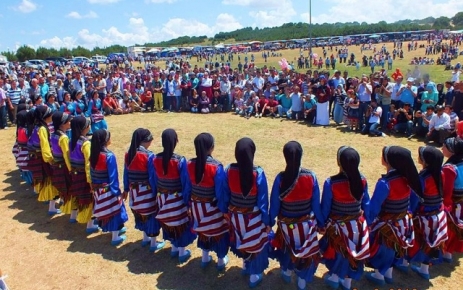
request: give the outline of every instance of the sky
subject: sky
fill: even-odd
[[[163,41],[182,36],[194,36],[205,35],[210,37],[219,32],[226,32],[245,27],[274,27],[290,22],[309,22],[309,1],[303,0],[123,0],[2,0],[3,7],[0,11],[0,51],[14,51],[23,44],[36,48],[40,46],[58,48],[63,47],[72,48],[80,45],[90,49],[96,46],[103,47],[117,44],[126,46]],[[451,17],[463,9],[463,0],[385,0],[381,1],[349,0],[313,0],[312,5],[312,23],[350,22],[354,21],[372,23],[381,21],[392,22],[405,19],[421,19],[431,16],[435,17],[444,16]]]

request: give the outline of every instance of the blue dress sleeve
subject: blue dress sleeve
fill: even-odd
[[[113,153],[108,153],[107,156],[107,166],[109,181],[109,186],[112,193],[112,194],[117,196],[121,195],[121,191],[119,187],[119,177],[118,173],[116,157]]]
[[[148,167],[149,183],[151,187],[153,194],[156,195],[157,193],[157,176],[155,171],[154,162],[155,155],[156,154],[152,153],[149,155],[148,162]]]
[[[278,174],[275,178],[272,188],[270,199],[269,221],[269,225],[272,227],[276,224],[276,219],[280,211],[281,202],[280,197],[280,192],[281,174]]]
[[[330,178],[329,178],[325,180],[323,188],[323,193],[321,203],[321,214],[322,218],[320,221],[320,225],[318,226],[324,227],[327,221],[331,211],[332,201],[333,195],[332,197],[331,182]]]
[[[129,190],[129,186],[128,171],[127,166],[128,168],[128,164],[124,161],[124,165],[123,180],[124,188],[124,192],[128,192]]]
[[[214,177],[214,184],[216,196],[217,201],[223,195],[223,191],[225,176],[224,169],[222,164],[219,164],[217,167],[216,173]]]
[[[369,215],[370,211],[370,197],[368,191],[368,184],[366,184],[364,188],[363,196],[362,201],[362,208],[364,215],[364,216],[366,219]]]
[[[412,190],[410,197],[409,208],[410,212],[414,213],[418,210],[420,202],[420,197]],[[425,183],[425,179],[424,181],[421,175],[420,176],[420,181],[422,188],[426,188],[424,187]]]
[[[312,210],[314,214],[317,221],[317,223],[319,227],[323,227],[324,226],[323,219],[324,221],[324,216],[321,209],[320,192],[318,181],[315,175],[316,174],[312,174],[313,179],[313,183],[312,202],[311,200],[312,206]]]
[[[380,213],[383,202],[386,200],[389,194],[389,187],[387,181],[381,178],[377,183],[372,197],[370,201],[370,211],[368,216],[367,219],[368,224],[371,224],[378,215]]]
[[[60,107],[59,111],[61,112],[65,112],[65,106],[67,106],[63,103]]]
[[[229,167],[228,165],[225,169],[224,167],[223,176],[222,187],[220,191],[216,191],[217,200],[218,202],[218,206],[219,210],[223,213],[228,213],[228,209],[230,198],[230,189],[228,183],[228,176],[227,172],[228,172]]]
[[[191,184],[189,178],[187,169],[186,160],[183,156],[179,162],[179,166],[178,169],[180,173],[180,177],[183,191],[182,192],[183,200],[185,205],[189,205],[189,198],[191,190]],[[186,192],[188,194],[183,194]]]
[[[269,207],[268,188],[267,180],[264,171],[260,168],[258,168],[257,173],[257,192],[258,198],[257,205],[260,210],[262,215],[262,219],[263,223],[267,226],[269,225],[269,215],[268,211]]]

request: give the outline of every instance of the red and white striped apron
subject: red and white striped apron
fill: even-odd
[[[119,212],[122,204],[122,200],[120,196],[116,196],[112,194],[112,193],[107,186],[103,187],[97,188],[93,190],[94,202],[95,202],[93,215],[100,219],[105,219],[109,218],[113,216]]]
[[[192,213],[194,220],[194,225],[193,227],[195,231],[204,235],[210,237],[218,236],[227,232],[228,232],[228,225],[226,221],[222,212],[215,206],[208,202],[202,202],[192,201]]]
[[[24,171],[27,171],[28,162],[29,158],[29,152],[27,148],[27,146],[23,146],[19,145],[17,146],[16,163],[18,167],[18,168]]]
[[[104,115],[101,113],[93,113],[95,114],[91,114],[91,120],[93,123],[97,123],[101,122],[104,118]]]
[[[145,216],[153,214],[157,211],[157,206],[156,197],[149,185],[137,184],[132,184],[130,190],[130,197],[129,204],[132,210],[133,210],[140,214]]]
[[[319,245],[317,235],[317,231],[315,225],[316,223],[315,218],[311,218],[310,220],[302,222],[291,224],[287,224],[279,221],[278,225],[282,232],[286,245],[290,247],[291,250],[294,257],[303,259],[308,258],[315,254],[319,253]]]
[[[188,216],[187,209],[183,201],[182,195],[177,193],[173,194],[162,193],[158,193],[157,197],[157,201],[159,208],[158,214],[156,215],[156,219],[157,219],[164,224],[170,227],[174,227],[182,225],[189,222]]]
[[[408,213],[404,217],[398,220],[389,220],[383,221],[378,219],[374,221],[371,227],[371,232],[378,230],[382,227],[385,226],[389,227],[402,248],[405,249],[412,247],[414,243],[415,239],[415,234],[413,225],[412,220]]]
[[[423,232],[424,236],[426,242],[430,248],[435,248],[448,239],[447,222],[446,212],[442,211],[439,213],[434,215],[426,216],[417,216],[417,221],[418,221]]]
[[[268,237],[265,225],[262,221],[262,216],[259,210],[255,206],[254,212],[246,214],[245,213],[231,212],[230,219],[233,227],[236,245],[236,249],[249,253],[260,253],[268,242]]]
[[[347,252],[356,260],[360,261],[370,257],[369,231],[367,223],[364,218],[360,218],[359,220],[355,219],[346,222],[340,221],[331,221],[330,223],[335,229],[336,234],[341,235],[342,239],[346,246]]]

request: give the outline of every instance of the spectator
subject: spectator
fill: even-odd
[[[423,115],[422,111],[417,111],[415,114],[415,118],[417,121],[418,126],[417,127],[415,133],[415,135],[422,138],[426,137],[426,136],[429,131],[429,125],[430,121],[435,114],[434,111],[434,106],[430,105],[428,105],[424,114]]]
[[[284,93],[277,96],[280,105],[278,107],[278,113],[277,117],[283,117],[285,114],[287,118],[290,118],[290,114],[288,114],[289,111],[291,107],[291,100],[290,89],[289,87],[285,87],[284,89]]]
[[[10,88],[7,92],[7,97],[9,101],[13,108],[13,110],[9,110],[11,113],[10,120],[12,124],[16,124],[16,118],[17,110],[19,103],[21,99],[21,90],[17,87],[17,83],[13,80],[11,83],[11,87]]]
[[[192,113],[198,113],[199,99],[197,95],[197,93],[195,89],[192,90],[192,95],[190,99],[190,108]]]
[[[212,99],[210,101],[210,111],[211,113],[215,113],[222,112],[222,105],[219,98],[220,96],[220,92],[218,91],[214,91],[214,95]]]
[[[142,93],[141,98],[141,100],[143,104],[145,111],[148,111],[149,108],[152,113],[154,110],[154,99],[153,99],[151,91],[147,91],[144,93]]]
[[[270,94],[270,96],[267,103],[267,107],[269,114],[271,117],[275,117],[278,113],[278,102],[276,99],[275,91],[272,90]]]
[[[401,108],[402,104],[409,103],[413,109],[413,107],[417,96],[417,87],[413,85],[414,81],[414,79],[412,78],[408,78],[407,80],[407,84],[400,89],[398,93],[399,93],[400,97],[400,104],[399,108]]]
[[[256,111],[255,117],[257,118],[261,118],[264,113],[265,116],[268,112],[266,109],[268,101],[263,94],[262,91],[257,92],[259,101],[255,103],[255,113]]]
[[[453,111],[453,109],[451,105],[446,105],[444,111],[450,118],[450,133],[449,137],[456,137],[457,133],[456,132],[456,124],[460,123],[459,122],[459,119],[457,114]]]
[[[209,99],[206,91],[202,91],[201,97],[199,101],[199,105],[198,108],[201,113],[206,114],[210,112],[209,109],[210,100]]]
[[[372,87],[369,83],[368,81],[368,77],[364,76],[362,77],[362,81],[357,87],[357,88],[356,92],[358,96],[360,104],[359,105],[359,127],[362,128],[365,121],[365,114],[371,101]]]
[[[317,103],[316,114],[316,124],[325,126],[329,124],[329,101],[331,97],[331,90],[327,83],[325,75],[321,75],[319,79],[319,83],[317,87],[316,85],[315,91]]]
[[[103,102],[103,110],[106,116],[107,115],[113,115],[111,114],[117,115],[122,114],[122,109],[120,108],[115,96],[110,94],[107,94]]]
[[[7,95],[3,89],[3,80],[0,79],[0,129],[8,129],[7,124],[7,99]]]
[[[295,119],[297,120],[302,118],[302,100],[303,102],[301,95],[299,91],[299,87],[297,85],[293,87],[293,91],[290,97],[291,99],[291,107],[289,111],[291,116],[287,118],[291,119]]]
[[[431,119],[429,126],[429,131],[426,136],[427,143],[432,141],[438,144],[438,146],[442,146],[444,141],[450,134],[450,116],[444,112],[444,107],[440,106],[436,107],[437,112]]]
[[[334,93],[335,99],[335,104],[333,118],[336,124],[339,125],[342,123],[343,119],[343,111],[345,99],[347,98],[347,95],[342,84],[338,84],[336,88]]]
[[[367,112],[370,116],[368,122],[368,123],[362,130],[362,134],[367,135],[365,134],[369,134],[375,136],[381,136],[385,137],[386,135],[378,129],[380,126],[380,122],[382,114],[382,108],[378,105],[376,100],[372,98],[369,109]]]
[[[454,95],[454,91],[453,82],[449,81],[446,81],[445,83],[445,87],[447,91],[446,90],[445,97],[445,105],[453,105]]]
[[[151,85],[152,87],[154,98],[154,103],[156,110],[156,111],[161,112],[163,109],[163,96],[162,96],[164,88],[163,83],[160,79],[160,75],[157,71],[154,75],[154,78]]]
[[[310,93],[304,97],[304,120],[309,124],[313,124],[315,123],[316,111],[316,105],[315,96]]]
[[[413,111],[410,103],[404,103],[404,107],[402,108],[397,109],[397,111],[395,117],[397,121],[396,126],[395,124],[394,128],[395,133],[405,133],[408,137],[412,135],[413,121]]]
[[[392,98],[391,98],[393,90],[393,86],[394,85],[389,82],[389,78],[386,77],[380,78],[380,87],[376,89],[377,97],[378,104],[380,104],[382,109],[381,126],[384,129],[388,128],[387,127],[387,115],[390,110],[390,106],[392,102]]]

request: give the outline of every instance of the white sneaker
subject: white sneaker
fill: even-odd
[[[381,137],[387,137],[387,136],[384,132],[383,134],[382,132]]]

